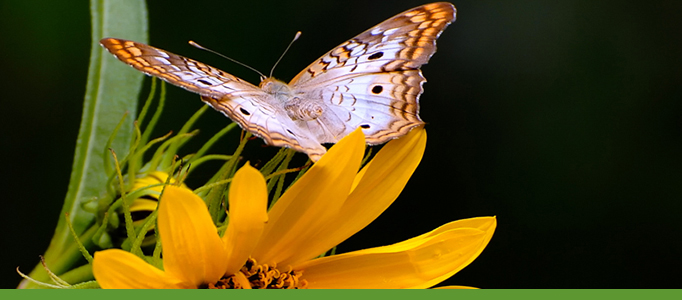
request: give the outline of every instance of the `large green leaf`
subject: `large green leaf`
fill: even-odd
[[[87,245],[87,229],[93,224],[95,217],[93,213],[83,210],[83,204],[103,195],[106,190],[107,174],[104,167],[105,155],[111,155],[106,148],[107,142],[118,123],[126,116],[111,146],[120,158],[126,156],[133,133],[133,122],[136,112],[143,75],[115,59],[101,48],[98,41],[104,37],[115,37],[147,43],[147,13],[145,0],[91,0],[92,39],[89,70],[81,124],[76,147],[70,182],[58,223],[52,240],[44,255],[47,265],[55,274],[59,275],[75,267],[75,263],[81,258],[66,224],[66,214],[73,224],[74,230]],[[39,281],[48,282],[49,278],[40,263],[29,276]],[[20,286],[29,288],[37,286],[24,280]]]

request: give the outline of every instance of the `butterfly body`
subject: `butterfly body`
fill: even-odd
[[[201,95],[200,99],[236,122],[243,128],[262,138],[269,145],[288,147],[307,154],[314,162],[326,152],[325,143],[335,143],[358,127],[364,131],[367,143],[371,145],[380,144],[401,136],[423,123],[419,116],[419,97],[423,91],[422,85],[426,81],[419,68],[435,53],[435,41],[448,24],[454,21],[456,11],[452,4],[442,2],[425,5],[406,11],[375,26],[333,49],[311,64],[288,83],[270,77],[262,80],[258,87],[225,72],[197,61],[140,43],[112,38],[101,39],[101,44],[120,60],[141,71]]]
[[[263,80],[259,86],[264,92],[272,96],[267,99],[273,105],[279,106],[281,110],[286,111],[287,115],[293,120],[296,121],[300,120],[309,121],[316,119],[323,111],[320,99],[316,97],[311,97],[310,93],[302,93],[294,94],[294,92],[288,84],[271,77]]]

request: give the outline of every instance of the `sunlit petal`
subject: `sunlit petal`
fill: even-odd
[[[238,271],[251,254],[259,239],[263,231],[264,226],[268,219],[267,210],[268,196],[265,180],[260,172],[247,163],[239,170],[235,174],[230,187],[229,196],[229,224],[223,238],[225,244],[228,257],[228,265],[226,269],[226,274],[231,275]]]
[[[402,244],[408,244],[418,240],[444,232],[450,230],[460,228],[475,228],[484,231],[489,232],[493,232],[496,226],[496,217],[477,217],[473,218],[459,220],[448,223],[432,231],[410,239],[394,244],[394,246]]]
[[[411,161],[417,161],[417,165],[421,160],[426,144],[426,131],[423,126],[412,130],[406,135],[400,138],[389,141],[355,176],[351,191],[352,193],[362,180],[370,165],[375,161],[379,161],[378,165],[386,165],[385,169],[395,168],[395,166],[389,167],[391,165],[395,165],[401,163],[403,159],[407,158]],[[374,170],[375,176],[386,171],[378,168]]]
[[[335,145],[317,162],[293,185],[283,195],[269,213],[270,218],[259,243],[253,254],[261,263],[277,263],[288,264],[290,259],[298,254],[298,252],[307,247],[307,242],[321,230],[320,226],[336,215],[348,194],[354,177],[358,170],[364,153],[365,141],[363,132],[359,129],[345,137]]]
[[[184,281],[199,286],[205,283],[217,281],[224,273],[227,263],[227,258],[223,244],[212,221],[204,202],[189,189],[167,186],[160,202],[159,209],[158,225],[161,238],[163,244],[164,268],[167,273]]]
[[[426,131],[422,128],[418,128],[411,131],[408,135],[389,142],[379,151],[371,161],[355,178],[359,183],[347,198],[338,214],[325,220],[327,222],[320,226],[320,230],[316,236],[312,236],[290,261],[294,263],[315,257],[345,240],[365,227],[378,217],[382,212],[386,210],[399,195],[420,162],[426,145]],[[357,178],[362,178],[361,182]]]
[[[485,247],[492,236],[495,226],[493,225],[486,231],[474,228],[456,228],[425,237],[419,240],[413,240],[409,243],[399,243],[394,245],[363,250],[317,259],[292,267],[303,270],[304,274],[303,278],[307,280],[310,288],[424,288],[432,286],[448,278],[473,261]]]
[[[109,289],[161,289],[188,288],[188,286],[184,286],[180,280],[169,275],[145,262],[144,260],[128,252],[116,249],[95,252],[93,266],[93,273],[97,281],[102,288]]]
[[[484,217],[475,219],[492,219],[492,222],[486,223],[490,226],[486,226],[485,229],[477,229],[484,231],[484,235],[477,245],[475,240],[473,240],[467,245],[468,251],[463,254],[460,260],[460,264],[456,266],[453,263],[453,268],[447,272],[443,273],[438,277],[434,277],[429,281],[415,287],[416,288],[427,288],[435,285],[449,278],[474,261],[482,252],[488,244],[492,237],[496,228],[497,223],[495,217]],[[429,236],[428,238],[434,237],[437,238],[442,235],[445,235],[451,232],[467,230],[463,228],[461,229],[455,229]],[[435,270],[438,266],[443,271],[447,271],[447,269],[443,269],[442,266],[436,264],[434,267],[434,272],[431,274],[436,274]],[[476,222],[482,220],[473,220]],[[427,271],[430,267],[426,267]]]

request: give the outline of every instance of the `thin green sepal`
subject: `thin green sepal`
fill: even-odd
[[[283,161],[284,157],[286,157],[287,151],[286,153],[287,148],[280,148],[280,149],[275,156],[271,159],[262,167],[259,170],[263,176],[267,176],[271,174],[279,164]],[[270,191],[272,187],[268,186],[268,191]]]
[[[156,150],[152,158],[148,163],[149,167],[148,170],[166,170],[172,163],[171,161],[175,159],[176,155],[173,151],[172,153],[169,148],[175,141],[183,139],[188,139],[198,134],[198,130],[196,130],[191,132],[177,135],[167,140],[160,146]],[[166,161],[165,157],[169,157],[171,160]]]
[[[121,171],[115,152],[112,148],[110,151],[114,157],[114,161],[119,181],[119,185],[121,196],[122,201],[121,202],[123,210],[126,231],[128,239],[132,239],[135,235],[135,232],[129,205],[126,200],[126,190],[124,180]],[[130,252],[136,255],[140,256],[144,255],[140,252],[134,251],[136,249],[131,249]]]
[[[162,80],[161,85],[161,92],[159,98],[159,102],[153,116],[147,125],[146,125],[142,135],[141,141],[148,141],[151,134],[160,117],[165,105],[166,93],[166,84]]]
[[[169,165],[170,161],[173,155],[175,155],[180,147],[186,143],[190,139],[176,139],[173,143],[169,145],[167,153],[172,154],[172,155],[165,155],[161,164],[162,166]],[[177,134],[178,136],[187,134],[191,128],[199,117],[209,108],[205,105],[195,112],[190,118],[183,126]],[[198,130],[194,130],[193,133],[198,133]]]
[[[110,174],[113,170],[111,164],[110,158],[108,154],[108,149],[111,149],[115,138],[119,130],[128,116],[128,112],[126,112],[120,120],[114,129],[109,137],[105,146],[103,149],[103,168],[106,174]]]
[[[138,115],[137,121],[141,123],[144,122],[144,118],[145,118],[148,111],[155,96],[157,83],[158,80],[154,77],[152,77],[150,91],[147,98],[144,103],[143,107]],[[146,141],[142,140],[141,141],[142,143],[146,143]]]
[[[202,164],[208,161],[215,160],[222,160],[226,161],[231,159],[234,156],[230,155],[215,154],[211,154],[209,155],[205,155],[200,158],[195,160],[191,162],[192,168],[189,170],[190,174],[192,170],[195,169]],[[196,155],[191,156],[196,158]]]
[[[72,236],[77,244],[80,251],[85,259],[91,264],[93,260],[93,258],[88,251],[83,245],[83,244],[78,237],[69,218],[68,213],[66,213],[65,216],[67,225],[72,235]]]
[[[228,185],[222,185],[211,188],[205,200],[208,206],[209,212],[215,224],[219,223],[221,218],[225,213],[224,207],[221,205],[223,197],[228,189]],[[239,145],[233,154],[231,159],[227,161],[209,182],[222,181],[232,177],[236,171],[237,164],[242,151],[251,136],[251,133],[246,132]]]
[[[196,165],[195,161],[199,158],[196,157],[203,157],[204,153],[206,153],[210,147],[214,145],[220,138],[235,128],[238,125],[235,123],[231,123],[225,127],[217,133],[214,135],[196,152],[194,157],[188,161],[190,163],[194,165]]]

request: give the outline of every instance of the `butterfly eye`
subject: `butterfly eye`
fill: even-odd
[[[251,115],[250,112],[249,112],[242,107],[239,108],[241,113],[248,116]]]
[[[377,85],[373,87],[371,91],[373,92],[371,93],[377,94],[381,93],[383,91],[383,87],[381,85]]]
[[[368,60],[373,60],[381,58],[383,56],[383,52],[378,52],[373,54],[368,57]]]

